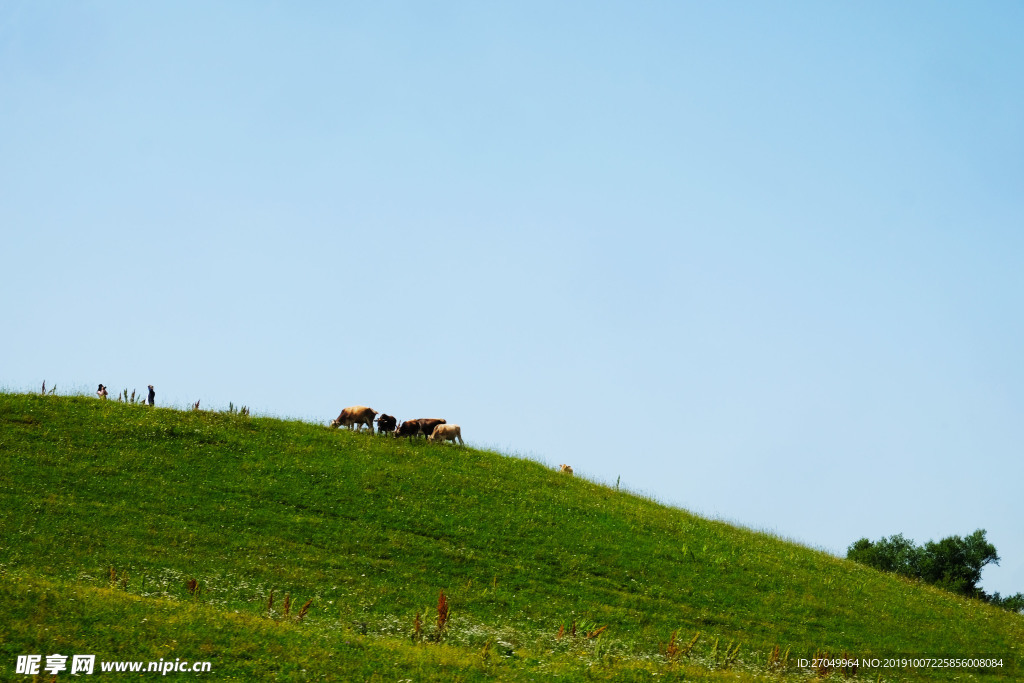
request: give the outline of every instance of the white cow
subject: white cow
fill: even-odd
[[[465,445],[461,435],[461,429],[459,425],[453,424],[438,424],[428,438],[433,441],[454,441],[458,440],[459,444]]]

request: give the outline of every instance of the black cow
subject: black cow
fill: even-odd
[[[396,431],[397,427],[397,422],[396,417],[385,414],[381,414],[380,417],[376,418],[378,433],[392,433]]]

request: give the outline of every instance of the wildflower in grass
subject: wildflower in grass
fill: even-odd
[[[444,632],[450,615],[447,597],[443,589],[440,591],[437,610],[437,617],[438,639],[440,639]]]
[[[680,648],[676,641],[677,631],[673,631],[669,641],[664,648],[664,651],[667,657],[670,661],[674,661],[678,656],[680,652]]]
[[[422,641],[422,624],[420,612],[416,612],[414,620],[414,628],[412,636],[412,640],[415,642]]]

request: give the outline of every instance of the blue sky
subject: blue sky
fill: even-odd
[[[1003,561],[983,574],[987,591],[1024,592],[1024,504],[1022,500],[1024,289],[1024,8],[1018,3],[635,3],[5,2],[0,8],[0,211],[5,309],[0,380],[8,389],[34,389],[45,379],[64,391],[155,387],[161,405],[250,405],[255,412],[327,422],[347,405],[365,404],[400,418],[445,417],[476,445],[528,456],[683,507],[843,554],[855,539],[900,533],[919,542],[986,528]]]

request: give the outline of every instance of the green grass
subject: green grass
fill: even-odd
[[[706,519],[597,484],[558,474],[535,462],[446,444],[394,440],[303,423],[217,413],[155,409],[81,397],[0,394],[0,672],[13,673],[18,654],[96,654],[99,659],[212,661],[211,680],[744,680],[811,677],[795,663],[818,652],[880,658],[909,654],[948,657],[1001,656],[1004,668],[984,671],[904,669],[882,670],[881,680],[932,679],[1014,680],[1024,632],[1024,617],[885,574],[764,534]],[[443,588],[453,611],[444,637],[435,642],[437,600]],[[674,631],[683,646],[700,634],[690,653],[672,659],[664,651]],[[790,653],[788,665],[770,673],[769,656],[774,646]],[[416,613],[423,615],[424,639],[412,640]],[[856,679],[876,680],[880,671],[861,670]],[[313,604],[301,622],[295,614],[309,599]],[[282,614],[285,594],[293,601],[289,616]]]

